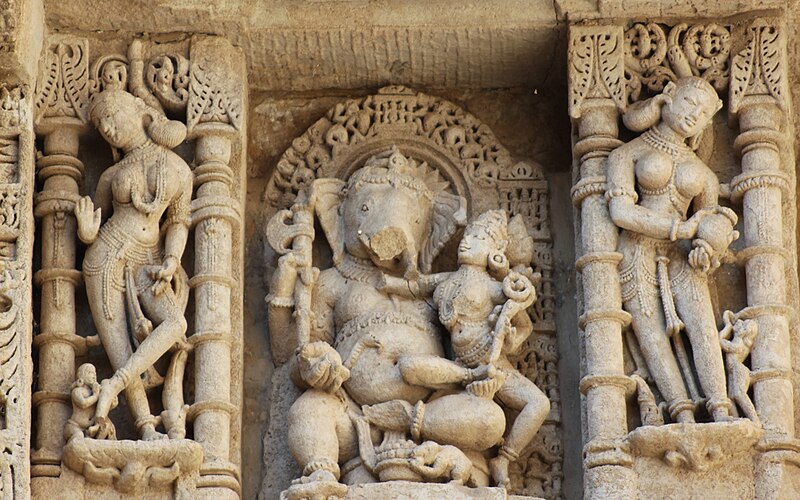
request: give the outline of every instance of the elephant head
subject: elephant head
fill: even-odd
[[[312,194],[317,215],[333,251],[335,265],[347,254],[358,259],[368,260],[385,272],[397,275],[414,276],[418,271],[429,272],[434,258],[456,231],[466,220],[466,203],[464,198],[430,186],[425,182],[428,177],[426,170],[394,149],[370,158],[362,168],[353,173],[347,182],[336,179],[317,179],[312,186]]]

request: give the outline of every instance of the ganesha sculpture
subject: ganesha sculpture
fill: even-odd
[[[344,497],[348,485],[392,480],[465,482],[469,486],[508,485],[508,467],[533,437],[549,411],[549,400],[532,382],[516,371],[506,359],[533,331],[527,309],[535,300],[535,276],[529,267],[533,245],[520,217],[509,219],[504,211],[492,211],[477,217],[467,229],[458,250],[459,271],[431,274],[433,260],[466,221],[466,200],[445,190],[446,182],[431,182],[428,170],[394,148],[373,157],[346,180],[319,178],[298,195],[295,205],[274,215],[267,227],[267,240],[280,256],[268,298],[270,335],[296,339],[295,356],[291,360],[293,381],[305,390],[289,409],[288,444],[303,473],[286,492],[289,499]],[[333,266],[320,272],[312,263],[315,215],[332,249]],[[521,412],[508,426],[504,408]],[[445,348],[444,330],[450,333],[449,349]],[[455,352],[455,360],[445,357],[448,350]]]

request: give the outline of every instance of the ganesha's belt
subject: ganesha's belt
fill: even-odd
[[[377,311],[363,314],[362,314],[348,321],[343,327],[338,330],[334,344],[336,348],[347,339],[357,333],[379,325],[402,325],[421,332],[435,338],[439,338],[439,331],[433,324],[410,314],[394,311]]]

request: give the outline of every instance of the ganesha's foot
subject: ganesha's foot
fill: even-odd
[[[489,467],[492,477],[497,487],[503,488],[507,488],[510,482],[509,473],[509,465],[512,460],[509,455],[509,451],[502,446],[497,457],[490,460]]]
[[[362,407],[362,411],[364,415],[370,423],[384,430],[389,430],[401,432],[408,431],[414,421],[417,412],[411,404],[403,400],[393,400],[386,402]]]
[[[347,486],[338,482],[340,473],[340,469],[337,463],[331,460],[319,460],[308,463],[304,468],[303,477],[294,480],[286,493],[287,500],[338,500],[344,498],[347,492]]]
[[[292,484],[285,492],[285,496],[286,500],[343,500],[347,494],[347,485],[334,481],[312,481],[310,482]]]

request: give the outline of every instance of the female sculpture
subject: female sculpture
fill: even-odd
[[[94,98],[90,115],[96,127],[109,144],[124,151],[124,158],[106,170],[99,179],[95,197],[97,211],[89,196],[80,199],[75,208],[79,238],[88,245],[83,266],[86,288],[92,314],[100,339],[115,372],[112,378],[102,381],[95,418],[100,430],[97,437],[107,437],[113,430],[108,414],[115,398],[123,389],[141,437],[146,440],[164,438],[155,428],[159,419],[151,414],[141,376],[163,355],[185,340],[186,322],[183,316],[188,291],[186,277],[179,265],[188,236],[192,187],[192,172],[184,161],[169,149],[183,141],[186,131],[182,124],[167,119],[124,90],[108,88]],[[164,387],[165,414],[164,423],[171,437],[181,431],[171,429],[182,407],[180,381],[168,380]],[[176,370],[174,365],[185,361],[185,352],[174,356],[168,375],[182,374],[182,365]],[[133,327],[134,345],[128,330],[128,320]],[[166,212],[163,228],[160,222]]]
[[[454,272],[423,276],[421,282],[411,283],[396,277],[384,276],[385,290],[400,294],[412,290],[415,294],[427,296],[432,293],[440,321],[449,330],[454,361],[442,357],[419,355],[402,356],[399,361],[400,370],[405,380],[416,385],[436,389],[464,386],[467,393],[490,400],[496,399],[506,407],[520,412],[505,436],[497,455],[489,464],[493,478],[498,486],[506,487],[509,482],[508,468],[535,436],[550,411],[550,403],[546,395],[511,364],[507,355],[515,353],[532,332],[533,326],[526,310],[536,299],[536,292],[528,276],[533,271],[521,269],[531,258],[513,259],[506,255],[509,244],[524,246],[522,234],[527,238],[527,231],[519,215],[510,224],[504,210],[491,210],[482,214],[467,226],[458,248],[458,270]],[[449,396],[439,400],[449,399],[450,411],[479,404],[474,399]],[[440,403],[432,402],[427,407],[432,410]],[[509,231],[511,225],[522,228],[516,231]]]
[[[623,305],[632,317],[632,325],[647,366],[667,404],[672,421],[693,423],[695,402],[705,396],[707,410],[715,422],[730,418],[731,403],[726,394],[725,372],[706,274],[719,266],[719,256],[739,234],[732,229],[737,219],[733,212],[718,205],[719,186],[717,177],[696,155],[687,142],[695,142],[722,105],[712,86],[699,77],[687,77],[666,86],[663,93],[631,109],[624,119],[628,128],[637,131],[646,130],[641,136],[614,150],[608,158],[607,198],[612,221],[622,229],[618,247],[623,256],[620,266]],[[696,387],[680,332],[684,329],[691,344],[700,389]],[[695,213],[687,219],[691,204]],[[675,343],[675,355],[669,339]]]

